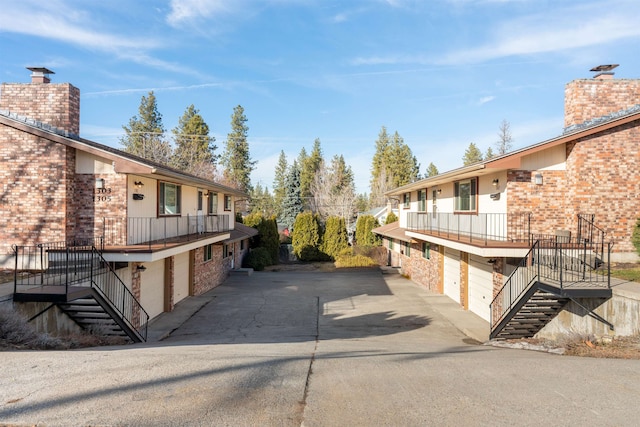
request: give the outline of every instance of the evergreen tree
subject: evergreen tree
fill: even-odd
[[[369,208],[369,196],[365,193],[361,193],[363,194],[358,194],[356,197],[355,205],[357,213],[358,212],[363,212],[368,210]]]
[[[489,160],[495,156],[491,147],[488,147],[484,157],[485,160]]]
[[[483,160],[482,154],[476,145],[472,142],[468,146],[462,159],[465,166],[478,162]]]
[[[172,165],[179,169],[193,174],[199,176],[212,179],[215,171],[215,163],[218,157],[214,154],[217,147],[214,143],[216,138],[209,136],[209,127],[192,103],[185,111],[183,115],[179,120],[178,126],[172,130],[176,147],[172,160]]]
[[[387,163],[386,159],[387,153],[387,149],[390,143],[390,140],[385,126],[382,126],[375,144],[376,149],[372,160],[370,190],[370,206],[379,206],[384,204],[384,192],[390,189],[387,176]]]
[[[225,180],[228,184],[245,192],[249,192],[251,188],[250,174],[255,168],[256,161],[251,161],[247,137],[248,127],[246,124],[247,120],[242,106],[238,105],[234,109],[233,115],[231,117],[231,132],[227,135],[227,139],[225,149],[221,159],[221,164],[225,167],[224,174]]]
[[[380,238],[371,231],[374,228],[379,227],[378,221],[371,215],[360,215],[356,223],[356,232],[355,236],[356,240],[356,244],[359,246],[373,246],[380,245]]]
[[[320,249],[321,245],[322,230],[318,216],[308,211],[306,211],[297,215],[293,226],[292,239],[293,252],[301,261],[309,261],[318,260],[322,258]]]
[[[428,166],[425,175],[426,178],[438,175],[440,173],[439,172],[436,166],[435,166],[432,161]]]
[[[387,215],[385,222],[385,226],[387,224],[390,224],[399,220],[395,213],[391,212]]]
[[[392,171],[391,180],[393,188],[395,188],[416,181],[419,175],[419,164],[415,156],[413,156],[411,149],[405,144],[403,139],[396,131],[388,148],[387,160],[387,169]]]
[[[286,190],[282,205],[282,215],[280,219],[281,224],[291,229],[298,214],[303,211],[303,203],[301,198],[300,183],[300,171],[296,160],[294,161],[290,168],[286,183]]]
[[[162,121],[162,116],[157,107],[157,101],[152,90],[147,97],[142,96],[138,115],[130,118],[128,126],[123,126],[126,135],[120,139],[120,143],[123,147],[124,151],[161,164],[169,164],[171,156],[171,146],[164,138],[165,130]]]
[[[312,184],[323,160],[320,140],[316,139],[311,153],[307,156],[306,154],[306,150],[303,150],[299,159],[300,163],[299,163],[301,171],[300,175],[301,193],[306,208],[310,208],[310,201],[313,195],[311,189]],[[302,155],[304,152],[304,158]]]
[[[339,255],[341,251],[349,247],[348,241],[348,237],[344,219],[340,217],[329,217],[326,222],[323,240],[323,252],[335,259]]]
[[[497,154],[500,155],[504,154],[510,151],[512,147],[513,138],[510,129],[510,123],[504,118],[500,125],[498,135],[499,139],[496,143]]]
[[[260,182],[251,189],[250,194],[250,209],[252,213],[258,212],[262,214],[267,217],[275,216],[275,212],[274,201],[273,196],[269,192],[268,187],[263,187]]]
[[[275,171],[273,186],[274,212],[277,217],[281,217],[282,211],[282,206],[286,191],[286,185],[288,166],[286,156],[283,150],[281,151]]]

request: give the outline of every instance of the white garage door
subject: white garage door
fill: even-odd
[[[485,320],[490,321],[490,304],[493,298],[492,294],[493,284],[492,264],[487,263],[487,259],[473,255],[469,255],[468,284],[469,310],[473,312]]]
[[[460,304],[460,251],[445,248],[444,269],[444,294]]]
[[[176,255],[174,259],[175,264],[174,267],[174,304],[177,303],[189,295],[189,253],[186,252],[181,254]]]
[[[152,263],[145,263],[146,271],[140,273],[141,280],[140,285],[140,303],[151,319],[161,314],[164,310],[164,294],[165,284],[164,277],[165,263],[163,259]]]

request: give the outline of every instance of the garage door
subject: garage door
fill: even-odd
[[[444,269],[444,294],[460,304],[460,251],[445,248]]]
[[[189,295],[189,251],[181,254],[176,255],[174,259],[175,264],[174,267],[174,304],[177,303]]]
[[[140,274],[141,278],[140,287],[140,303],[151,319],[164,312],[164,295],[165,283],[164,276],[165,264],[163,259],[152,263],[145,263],[146,271]]]
[[[493,298],[492,296],[493,284],[492,264],[487,263],[487,259],[473,255],[469,256],[468,284],[469,310],[486,320],[490,322],[490,304]]]

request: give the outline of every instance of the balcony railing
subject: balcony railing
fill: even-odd
[[[99,225],[105,246],[118,245],[150,245],[166,245],[174,242],[201,238],[205,234],[226,232],[230,231],[230,215],[187,215],[172,217],[134,217],[124,218],[104,217]]]
[[[407,230],[422,232],[449,239],[455,239],[460,241],[479,242],[486,244],[490,242],[530,242],[531,218],[531,213],[517,213],[511,214],[497,213],[464,214],[444,213],[410,212],[407,215]]]

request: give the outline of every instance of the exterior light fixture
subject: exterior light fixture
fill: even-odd
[[[438,195],[441,194],[442,190],[440,189],[438,189],[437,192]]]
[[[534,179],[535,185],[543,185],[543,175],[539,173],[537,174],[536,174]]]
[[[144,265],[140,264],[136,267],[136,269],[138,272],[142,272],[146,271],[146,267]]]
[[[135,187],[139,189],[143,187],[144,185],[144,183],[140,181],[135,181],[134,183]]]
[[[492,185],[495,187],[497,187],[499,183],[499,179],[495,178],[497,179],[495,179],[492,181]]]
[[[105,187],[105,180],[102,178],[96,178],[95,183],[95,188],[100,189],[104,189]]]

